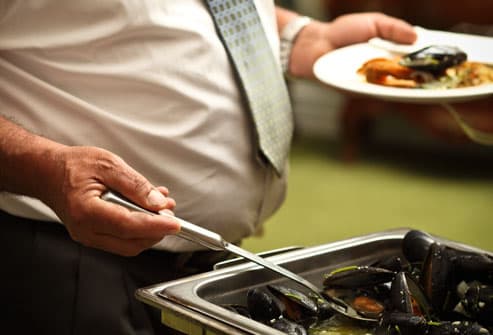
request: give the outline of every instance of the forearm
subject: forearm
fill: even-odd
[[[294,41],[288,63],[287,73],[292,76],[299,77],[313,78],[311,66],[318,57],[332,48],[327,35],[327,28],[329,24],[321,22],[313,19],[311,22],[300,30]],[[276,13],[278,31],[280,35],[286,25],[300,15],[300,14],[277,6]]]
[[[31,133],[20,126],[0,116],[0,160],[1,164],[0,173],[0,191],[6,191],[40,198],[50,186],[48,181],[50,176],[58,170],[54,168],[56,164],[55,154],[64,145],[62,145]]]

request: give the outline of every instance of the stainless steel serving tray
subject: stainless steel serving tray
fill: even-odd
[[[221,304],[244,304],[247,292],[251,287],[262,286],[272,283],[281,283],[296,288],[296,284],[280,278],[270,271],[249,262],[224,268],[178,280],[159,284],[137,290],[136,295],[138,299],[163,311],[163,322],[174,328],[189,334],[256,334],[281,335],[282,333],[272,328],[223,308]],[[267,258],[272,261],[285,267],[321,287],[324,274],[337,267],[358,264],[369,264],[376,260],[393,255],[401,255],[401,241],[409,229],[397,229],[367,235],[327,244],[290,251]],[[451,241],[447,241],[437,237],[439,241],[463,248],[484,251]]]

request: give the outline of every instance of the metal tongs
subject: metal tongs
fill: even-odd
[[[147,210],[139,206],[115,192],[107,191],[101,197],[102,199],[122,206],[132,210],[146,213],[152,215],[159,215],[171,217],[179,222],[181,226],[181,231],[175,235],[180,237],[217,251],[225,250],[259,265],[293,281],[310,290],[318,299],[322,299],[325,302],[336,312],[344,315],[350,318],[362,321],[375,322],[379,320],[364,317],[346,303],[337,299],[338,300],[327,299],[321,295],[320,290],[315,285],[298,275],[278,265],[248,251],[226,241],[218,234],[214,232],[196,225],[163,211],[158,213]]]

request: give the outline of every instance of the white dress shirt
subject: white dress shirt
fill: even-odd
[[[203,0],[111,0],[63,1],[49,0],[23,1],[19,0],[0,4],[0,112],[35,133],[67,145],[87,145],[105,148],[117,154],[154,184],[168,186],[172,197],[177,201],[176,215],[217,232],[230,241],[237,241],[253,233],[281,204],[285,193],[285,176],[279,178],[257,159],[254,143],[254,132],[249,113],[245,107],[226,52],[215,31],[214,24]],[[47,221],[59,221],[54,212],[37,199],[6,193],[0,194],[0,209],[19,216]],[[278,57],[279,50],[273,0],[257,0],[256,4],[274,53]],[[200,249],[196,244],[173,237],[166,237],[156,248],[174,251],[186,251]]]

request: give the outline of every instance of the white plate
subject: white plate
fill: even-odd
[[[418,34],[418,42],[412,46],[402,46],[377,39],[373,39],[368,43],[357,44],[335,50],[319,58],[314,66],[314,73],[319,80],[328,85],[346,92],[364,95],[387,100],[418,103],[449,103],[466,101],[483,97],[493,94],[493,84],[482,85],[473,87],[449,89],[415,89],[390,87],[368,83],[363,76],[359,75],[357,71],[366,60],[379,57],[392,57],[399,53],[412,51],[431,44],[446,44],[458,46],[468,54],[470,60],[475,60],[493,64],[493,38],[475,36],[426,30],[419,27]]]

